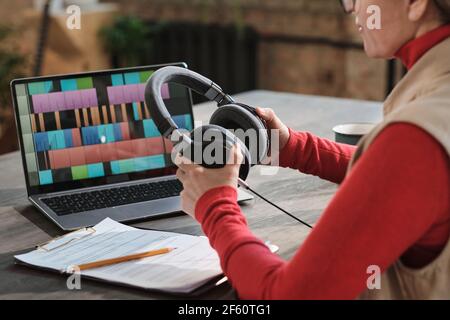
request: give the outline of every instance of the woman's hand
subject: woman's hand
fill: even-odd
[[[269,130],[279,130],[279,150],[281,151],[286,145],[289,139],[290,135],[288,127],[276,116],[275,112],[271,109],[256,108],[257,113],[262,119],[266,121]]]
[[[230,186],[237,189],[240,165],[243,161],[243,157],[238,145],[235,145],[231,150],[227,163],[223,168],[217,169],[208,169],[193,163],[189,159],[182,157],[178,154],[175,160],[175,164],[179,167],[176,174],[177,178],[183,183],[183,190],[180,195],[181,197],[182,210],[194,218],[195,218],[195,206],[200,197],[208,191],[221,186]]]

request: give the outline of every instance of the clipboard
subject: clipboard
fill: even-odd
[[[58,237],[51,239],[50,240],[37,245],[34,247],[37,249],[43,250],[49,252],[62,247],[74,241],[82,239],[90,235],[95,233],[96,231],[94,227],[87,227],[85,228],[81,228],[77,230],[70,232]],[[49,245],[67,237],[69,237],[67,241],[54,247],[48,248],[46,247]],[[85,235],[78,237],[70,238],[71,235],[73,235],[85,231],[86,233]]]
[[[189,297],[198,297],[214,289],[222,287],[229,286],[226,292],[227,295],[235,295],[233,288],[228,284],[228,279],[223,273],[221,269],[217,269],[217,275],[209,279],[200,285],[194,287],[187,292],[180,292],[172,290],[167,290],[155,287],[149,288],[139,284],[123,281],[119,281],[105,277],[99,277],[91,273],[81,273],[81,278],[125,287],[143,290],[156,293],[165,294],[176,297],[188,298]],[[68,247],[77,245],[77,241],[83,242],[103,231],[97,231],[97,226],[84,228],[74,231],[40,244],[36,246],[36,250],[28,254],[35,252],[39,252],[44,255],[47,254],[56,254],[58,250],[62,251]],[[202,239],[202,241],[209,243],[208,239],[203,236],[192,236],[171,232],[160,231],[143,228],[134,228],[123,225],[109,219],[109,224],[115,225],[126,230],[140,230],[143,232],[152,232],[158,235],[169,235],[175,237],[179,236],[186,237],[193,239]],[[68,274],[67,270],[63,271],[47,265],[34,262],[31,260],[23,259],[23,255],[15,256],[15,263],[36,269],[54,272],[61,274]],[[267,241],[266,244],[273,253],[277,252],[279,248]],[[220,264],[217,256],[217,263]],[[213,250],[211,247],[209,250]]]
[[[125,271],[129,268],[142,267],[138,264],[143,264],[148,272],[143,278],[151,278],[152,270],[161,266],[161,262],[157,263],[143,259],[136,262],[126,262],[119,265],[114,272],[108,274],[100,270],[105,267],[80,272],[81,278],[104,282],[121,286],[142,289],[146,291],[166,294],[183,297],[195,297],[203,294],[212,289],[226,284],[227,280],[220,267],[220,262],[212,248],[206,248],[207,238],[176,233],[133,228],[121,224],[110,219],[105,219],[107,225],[119,228],[120,232],[115,235],[106,233],[101,223],[93,227],[80,229],[55,238],[37,245],[35,250],[26,254],[15,256],[15,263],[38,269],[66,274],[68,265],[61,268],[62,262],[58,265],[60,258],[67,259],[65,252],[78,252],[81,245],[89,247],[88,243],[95,245],[96,239],[119,236],[125,239],[129,236],[138,236],[142,238],[148,237],[148,239],[166,237],[164,241],[176,241],[180,243],[189,242],[193,249],[186,248],[181,253],[184,258],[180,263],[186,262],[189,257],[195,258],[199,253],[203,254],[208,251],[205,262],[200,262],[198,266],[199,270],[190,270],[194,274],[193,281],[185,278],[178,288],[176,283],[165,282],[155,284],[150,281],[140,283],[132,277],[124,278],[116,277],[123,265]],[[165,262],[168,268],[172,268],[178,263],[175,256],[171,259],[167,258]],[[173,252],[158,257],[164,264],[164,258],[169,256]],[[101,245],[97,244],[97,248],[104,249]],[[95,253],[100,250],[92,249]],[[181,274],[183,269],[178,270]],[[95,258],[94,261],[102,259]],[[57,262],[51,261],[52,258]],[[113,255],[117,257],[122,255]],[[92,252],[87,252],[92,255]]]

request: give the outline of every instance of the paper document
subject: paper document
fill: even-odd
[[[178,293],[189,293],[216,277],[222,274],[218,255],[210,246],[207,238],[174,233],[136,229],[119,223],[107,218],[92,228],[81,230],[59,238],[46,245],[26,254],[15,256],[16,260],[22,263],[67,273],[69,267],[100,260],[114,258],[161,248],[172,247],[177,249],[168,253],[132,261],[124,262],[113,265],[81,271],[81,275],[97,279],[143,288]]]

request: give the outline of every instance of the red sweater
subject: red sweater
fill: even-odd
[[[199,199],[196,206],[196,215],[211,243],[220,256],[222,267],[241,298],[248,299],[354,299],[366,288],[367,268],[371,265],[378,265],[383,272],[400,257],[405,264],[411,267],[421,267],[433,260],[443,249],[450,235],[450,162],[448,156],[438,142],[422,129],[410,124],[394,124],[389,126],[380,134],[346,178],[345,173],[355,147],[340,144],[305,133],[290,131],[290,139],[281,153],[280,166],[293,168],[341,184],[337,193],[308,237],[288,263],[269,251],[262,241],[254,236],[247,227],[246,221],[236,201],[236,190],[228,186],[210,190]],[[433,47],[438,41],[432,36],[433,41],[427,42],[420,38],[405,46],[400,56],[418,60],[425,51],[422,46]],[[443,27],[432,32],[441,33],[441,38],[450,36],[450,29]]]

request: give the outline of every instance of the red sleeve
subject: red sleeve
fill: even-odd
[[[314,175],[326,180],[336,183],[341,183],[345,177],[348,165],[356,147],[344,144],[336,143],[327,139],[320,138],[307,132],[296,132],[289,128],[290,133],[290,137],[287,144],[280,152],[280,166],[299,170],[304,173]]]
[[[367,268],[372,265],[378,265],[383,271],[432,228],[433,224],[444,217],[447,222],[446,235],[441,241],[446,244],[449,234],[449,208],[450,178],[448,156],[434,139],[422,130],[407,124],[396,124],[385,129],[359,161],[340,187],[337,193],[310,234],[291,261],[287,262],[271,252],[247,228],[245,218],[236,202],[236,190],[230,187],[218,188],[207,192],[196,204],[196,216],[220,257],[223,270],[242,299],[354,299],[366,288]]]

